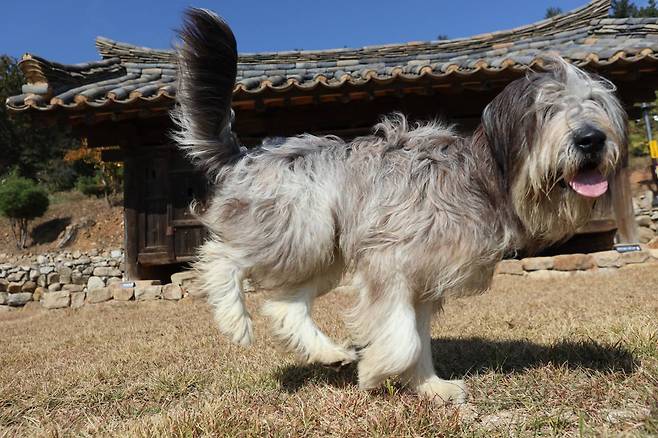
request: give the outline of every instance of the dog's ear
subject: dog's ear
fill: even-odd
[[[514,165],[518,160],[522,151],[530,146],[534,135],[534,124],[536,120],[534,113],[534,88],[530,78],[525,77],[515,81],[510,84],[486,106],[482,118],[482,125],[490,152],[501,174],[503,181],[510,181],[511,174],[514,170]]]

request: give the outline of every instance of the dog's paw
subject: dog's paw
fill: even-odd
[[[444,380],[434,376],[420,384],[416,385],[414,389],[421,396],[443,405],[448,404],[459,405],[465,403],[467,398],[467,392],[465,384],[463,380]]]
[[[351,360],[345,359],[344,360],[331,363],[327,363],[321,364],[325,367],[331,369],[335,371],[339,371],[355,362],[355,360]]]
[[[338,370],[356,361],[358,356],[355,350],[351,348],[346,348],[338,347],[332,351],[325,352],[320,359],[319,357],[316,361],[329,368]]]

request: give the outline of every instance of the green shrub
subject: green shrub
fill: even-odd
[[[18,247],[22,249],[27,246],[28,228],[29,222],[35,218],[41,216],[47,211],[49,204],[48,196],[45,190],[40,187],[32,180],[18,176],[17,172],[13,172],[2,181],[0,183],[0,214],[8,218]]]
[[[83,194],[87,196],[94,196],[99,197],[103,195],[105,191],[103,185],[100,181],[98,175],[92,176],[82,176],[78,178],[76,185],[76,189]]]

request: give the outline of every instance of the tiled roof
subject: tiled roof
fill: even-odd
[[[541,57],[548,52],[556,53],[579,65],[595,69],[617,63],[623,65],[648,58],[658,62],[658,18],[608,19],[610,0],[595,0],[583,7],[556,17],[514,29],[459,39],[373,46],[354,49],[257,53],[242,53],[239,58],[238,78],[234,92],[234,100],[249,99],[272,91],[280,95],[296,90],[300,94],[348,86],[358,87],[367,84],[379,85],[398,81],[410,83],[423,78],[437,81],[470,78],[479,73],[490,77],[507,70],[521,71],[541,62]],[[21,95],[8,98],[7,105],[14,111],[63,109],[108,108],[146,102],[172,104],[176,91],[176,69],[173,51],[143,48],[98,37],[96,44],[103,60],[79,65],[64,65],[26,54],[20,65],[28,81]]]

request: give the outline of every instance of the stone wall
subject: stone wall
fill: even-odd
[[[78,251],[55,254],[45,254],[30,258],[3,257],[0,261],[0,305],[21,306],[31,301],[40,301],[46,307],[82,306],[88,291],[94,291],[122,281],[123,273],[123,251],[118,249],[104,252],[93,250],[86,253]]]
[[[658,207],[652,207],[652,201],[653,197],[652,192],[649,190],[633,199],[634,207],[636,214],[636,218],[639,228],[639,239],[641,243],[647,243],[658,236]]]
[[[186,296],[198,297],[193,286],[195,275],[189,271],[176,273],[171,276],[171,283],[163,285],[157,280],[123,281],[123,251],[118,249],[104,252],[92,251],[85,254],[77,251],[42,255],[32,258],[15,259],[0,255],[0,310],[23,306],[31,302],[37,302],[46,309],[77,308],[87,304],[95,304],[111,301],[179,300]],[[654,239],[648,246],[643,246],[642,251],[623,253],[609,251],[587,254],[576,254],[526,258],[519,260],[504,260],[497,265],[496,274],[523,276],[534,278],[552,278],[571,275],[578,273],[612,272],[628,265],[644,263],[658,263],[658,239]]]
[[[35,257],[20,258],[4,256],[0,257],[0,307],[19,307],[31,302],[38,302],[45,308],[52,309],[69,307],[76,308],[88,304],[94,304],[112,300],[122,301],[159,299],[178,300],[186,294],[193,276],[186,272],[172,275],[172,284],[161,285],[159,281],[154,280],[131,282],[124,281],[123,250],[118,249],[102,252],[93,250],[85,253],[79,251],[40,255]]]
[[[518,260],[514,259],[504,260],[497,265],[496,274],[527,276],[533,278],[552,278],[572,275],[576,273],[613,272],[628,265],[644,263],[658,263],[658,249],[644,247],[641,251],[622,253],[613,250],[587,254],[578,254],[560,255],[549,257],[534,257]]]

